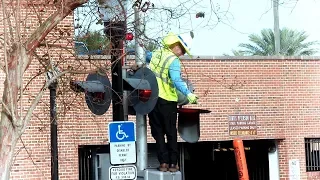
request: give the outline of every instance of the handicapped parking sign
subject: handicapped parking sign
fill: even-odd
[[[109,125],[109,141],[110,143],[119,142],[125,142],[136,141],[135,132],[135,123],[131,121],[119,121],[117,122],[110,122]]]
[[[136,163],[136,143],[135,145],[136,138],[135,127],[135,123],[131,121],[116,121],[114,122],[110,122],[108,131],[110,146],[110,160],[112,165],[128,164],[132,164]]]

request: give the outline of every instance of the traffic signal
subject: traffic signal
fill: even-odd
[[[203,109],[187,108],[178,108],[178,132],[181,138],[185,141],[189,143],[194,143],[198,141],[200,137],[200,114],[205,113],[210,113],[211,111]]]
[[[177,91],[178,97],[178,107],[179,105],[178,112],[178,132],[181,138],[185,141],[189,143],[194,143],[198,141],[200,137],[200,114],[205,113],[210,113],[211,111],[203,109],[189,108],[184,108],[181,106],[189,104],[189,102],[186,96],[181,93],[181,92]],[[190,80],[184,79],[182,80],[186,82],[186,83],[189,89],[193,94],[195,90],[193,85]]]
[[[88,75],[86,81],[71,81],[70,84],[71,89],[75,91],[76,92],[83,92],[85,93],[85,97],[86,103],[88,107],[92,113],[98,115],[102,115],[107,112],[109,108],[111,103],[112,89],[111,84],[106,74],[94,73]]]
[[[158,97],[158,91],[159,93],[156,77],[153,72],[149,69],[145,67],[143,67],[135,71],[129,71],[127,74],[126,78],[123,79],[123,89],[128,91],[128,98],[127,96],[128,104],[128,114],[133,115],[137,114],[136,113],[140,114],[145,115],[152,111],[156,104]]]

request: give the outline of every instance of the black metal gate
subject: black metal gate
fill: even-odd
[[[98,146],[92,145],[85,145],[83,146],[79,146],[78,152],[79,168],[79,180],[101,180],[101,169],[100,167],[102,163],[107,163],[105,162],[101,162],[100,158],[101,154],[108,154],[109,152],[109,146],[107,145],[96,145]]]
[[[88,148],[80,147],[78,152],[79,162],[79,180],[90,180],[93,175],[93,169],[92,156],[92,152],[90,148]]]
[[[209,180],[239,180],[237,170],[234,153],[231,141],[227,141],[223,142],[201,142],[193,144],[186,144],[185,159],[184,166],[184,174],[185,180],[191,180],[198,179],[204,177]],[[269,180],[269,173],[268,152],[269,142],[262,140],[257,140],[253,141],[244,141],[247,162],[250,180]]]

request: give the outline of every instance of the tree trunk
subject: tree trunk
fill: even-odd
[[[2,106],[0,126],[0,180],[8,180],[10,177],[10,170],[12,163],[15,148],[18,139],[17,134],[19,131],[16,125],[21,122],[18,116],[17,111],[17,105],[18,91],[21,85],[22,75],[21,70],[22,64],[19,64],[19,61],[25,60],[26,56],[26,52],[24,48],[20,45],[14,44],[11,49],[13,51],[7,57],[8,64],[7,65],[7,70],[6,79],[4,83],[4,90],[2,100],[3,105]]]
[[[6,114],[2,112],[1,114],[0,129],[0,180],[8,180],[10,177],[10,171],[14,154],[14,150],[18,139],[11,123],[10,120]]]
[[[61,1],[57,1],[60,8],[54,13],[35,30],[27,41],[24,46],[21,44],[13,44],[10,50],[6,49],[3,52],[8,52],[7,57],[7,64],[5,64],[5,71],[7,68],[6,79],[4,83],[4,90],[2,100],[2,105],[0,125],[0,180],[9,180],[11,167],[12,166],[15,147],[20,136],[26,128],[28,122],[30,118],[22,119],[17,112],[17,108],[19,92],[23,79],[23,74],[31,63],[31,58],[30,57],[34,51],[57,24],[73,11],[74,9],[87,2],[89,0],[65,0]]]

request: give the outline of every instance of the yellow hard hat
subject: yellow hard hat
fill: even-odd
[[[167,36],[164,37],[162,41],[165,46],[169,46],[177,42],[179,42],[183,47],[186,53],[190,56],[191,56],[190,49],[190,45],[192,41],[192,40],[191,36],[176,35],[175,33],[171,32],[169,32]]]

